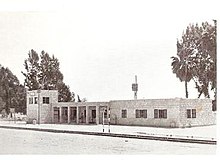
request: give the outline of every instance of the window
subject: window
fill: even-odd
[[[154,109],[154,118],[165,118],[166,120],[167,116],[167,109]]]
[[[192,109],[192,118],[196,118],[196,109]]]
[[[191,109],[187,109],[187,118],[191,118]]]
[[[49,97],[43,97],[43,104],[49,104]]]
[[[196,118],[196,109],[187,109],[187,118]]]
[[[37,104],[38,102],[38,97],[34,97],[34,104]]]
[[[127,110],[122,110],[122,118],[127,118]]]
[[[140,110],[136,110],[136,118],[140,118]]]
[[[136,118],[147,118],[147,110],[136,110]]]
[[[158,115],[158,109],[154,109],[154,118],[159,118]]]
[[[212,111],[216,111],[217,110],[216,105],[216,100],[213,100],[212,103]]]
[[[104,118],[107,118],[107,108],[104,112]]]
[[[141,117],[146,118],[147,118],[147,110],[141,110]]]
[[[33,98],[31,96],[29,99],[29,104],[33,104]]]

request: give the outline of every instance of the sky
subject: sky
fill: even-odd
[[[59,59],[61,72],[64,74],[64,81],[70,88],[74,92],[82,98],[86,97],[90,101],[104,101],[124,99],[134,99],[134,94],[130,85],[134,82],[134,78],[137,74],[139,88],[138,93],[138,99],[185,97],[184,83],[180,81],[172,72],[171,67],[171,57],[176,55],[176,40],[181,37],[182,33],[190,23],[200,23],[204,21],[210,21],[217,18],[217,0],[199,1],[181,0],[177,1],[165,0],[144,1],[136,0],[115,0],[109,1],[93,0],[71,1],[65,0],[61,1],[23,0],[19,1],[11,0],[0,0],[0,64],[8,68],[17,76],[22,84],[24,81],[24,77],[21,73],[24,69],[24,60],[28,57],[28,53],[32,48],[39,53],[43,50]],[[197,93],[193,81],[189,85],[189,98],[197,98]]]

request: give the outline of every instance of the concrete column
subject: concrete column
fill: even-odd
[[[70,122],[70,107],[68,105],[68,125]]]
[[[99,106],[96,106],[96,124],[99,124]]]
[[[76,123],[79,124],[79,106],[76,106]]]
[[[51,103],[51,115],[52,113],[51,118],[51,123],[54,123],[54,109]]]
[[[62,123],[62,107],[59,107],[59,119],[60,117],[59,122]]]
[[[86,124],[89,124],[89,106],[86,106]]]

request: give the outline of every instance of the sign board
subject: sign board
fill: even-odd
[[[137,83],[133,83],[132,86],[132,91],[138,91],[138,84]]]

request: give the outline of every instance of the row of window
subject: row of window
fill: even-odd
[[[38,104],[38,97],[30,97],[29,100],[29,104]],[[49,97],[43,97],[43,104],[49,104]]]
[[[196,109],[187,109],[187,118],[196,118]]]
[[[158,109],[154,109],[154,118],[167,118],[167,109],[162,109],[164,110]],[[139,109],[135,110],[136,119],[137,118],[147,118],[147,110],[140,110]],[[127,118],[127,110],[122,110],[122,118]]]
[[[155,119],[159,118],[163,118],[166,119],[167,117],[167,109],[154,109],[154,117]],[[136,118],[147,118],[147,110],[141,110],[137,109],[136,111],[135,109]],[[187,118],[196,118],[196,109],[187,109]],[[122,113],[121,117],[123,118],[127,118],[127,110],[123,109],[121,113]]]

